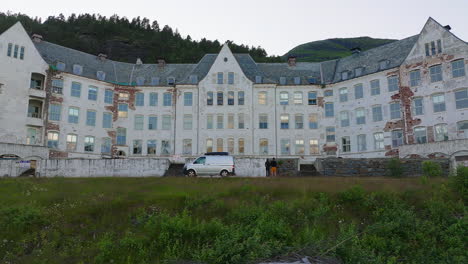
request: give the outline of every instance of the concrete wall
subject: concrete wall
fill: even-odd
[[[235,158],[235,168],[236,176],[243,177],[264,177],[266,176],[265,163],[265,159],[253,158]]]
[[[37,171],[40,177],[53,177],[57,176],[70,177],[144,177],[155,176],[159,177],[164,175],[169,166],[169,161],[165,159],[77,159],[75,160],[42,160],[37,162]]]
[[[0,156],[3,155],[15,155],[19,157],[23,160],[28,160],[47,159],[49,154],[49,149],[41,146],[27,145],[8,143],[0,143]]]
[[[17,177],[27,170],[29,169],[27,168],[21,168],[17,162],[16,160],[0,160],[0,177],[6,177],[4,176],[11,177]]]

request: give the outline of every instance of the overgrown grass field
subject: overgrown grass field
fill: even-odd
[[[0,179],[0,263],[165,263],[182,260],[189,260],[204,263],[253,263],[296,252],[303,254],[332,256],[346,263],[467,263],[467,229],[466,206],[461,185],[466,186],[466,176],[457,182],[443,178],[418,179],[414,178],[267,178],[257,179],[235,178],[222,179],[198,178],[102,178]]]

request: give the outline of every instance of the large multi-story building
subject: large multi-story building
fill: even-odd
[[[356,48],[349,57],[322,62],[298,62],[291,56],[286,63],[257,63],[247,54],[233,54],[226,44],[218,54],[207,54],[196,64],[171,64],[159,59],[158,64],[145,64],[139,59],[133,64],[114,61],[102,54],[92,55],[44,41],[40,35],[29,36],[19,22],[0,35],[0,142],[15,146],[36,145],[49,148],[50,158],[80,158],[168,156],[174,159],[190,157],[209,151],[228,151],[234,155],[294,157],[310,160],[325,156],[356,157],[383,157],[403,155],[436,156],[447,156],[468,150],[468,80],[466,72],[468,44],[451,33],[449,26],[442,26],[430,17],[419,34],[366,51]]]

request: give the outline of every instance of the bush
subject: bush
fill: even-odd
[[[462,198],[466,201],[468,200],[468,167],[463,167],[461,166],[457,168],[456,175],[452,176],[451,179],[451,185],[455,192],[456,192],[463,197]]]
[[[397,158],[391,158],[388,163],[387,165],[387,169],[390,177],[402,177],[403,175],[403,167],[400,160]]]
[[[442,176],[442,169],[439,163],[437,163],[433,161],[423,161],[422,163],[422,167],[423,175],[427,177],[438,177]]]

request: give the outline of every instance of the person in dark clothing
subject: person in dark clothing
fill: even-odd
[[[277,163],[274,157],[273,159],[270,163],[271,171],[271,176],[277,176]]]
[[[269,159],[266,159],[265,166],[266,172],[266,176],[269,177],[270,175],[270,163]]]

